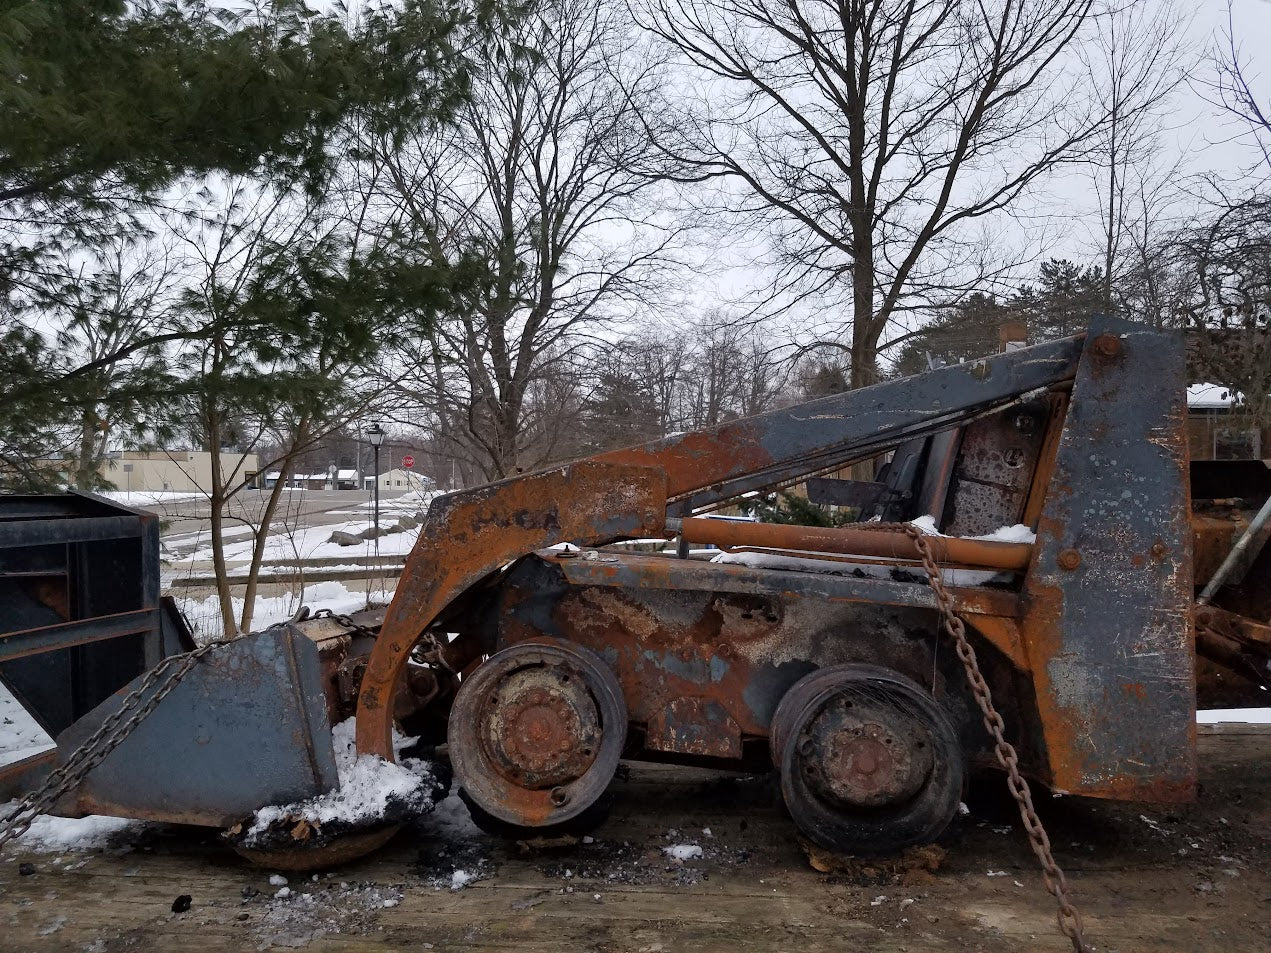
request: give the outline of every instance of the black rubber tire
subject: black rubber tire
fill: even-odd
[[[449,715],[448,748],[455,779],[470,806],[478,806],[482,813],[515,829],[524,827],[541,832],[562,827],[585,813],[602,798],[616,770],[625,745],[627,730],[627,711],[620,684],[612,671],[598,655],[583,647],[562,640],[544,638],[513,644],[492,656],[463,681]],[[475,734],[484,700],[496,688],[504,675],[522,666],[531,667],[550,662],[568,667],[580,678],[600,714],[603,732],[595,759],[583,776],[570,784],[572,799],[561,805],[548,805],[540,825],[523,825],[521,815],[506,802],[516,803],[527,796],[546,798],[548,792],[528,791],[499,776]]]
[[[847,665],[817,670],[794,685],[784,696],[773,719],[774,733],[779,739],[772,753],[779,766],[783,800],[797,827],[809,840],[831,851],[866,856],[876,856],[935,841],[949,825],[962,798],[964,779],[964,757],[955,727],[947,714],[920,685],[890,669],[868,665]],[[869,808],[849,808],[821,800],[806,781],[798,745],[793,742],[829,702],[848,692],[867,691],[873,704],[894,705],[896,712],[924,728],[934,755],[932,769],[921,789],[906,801]]]
[[[517,825],[496,817],[485,810],[470,797],[463,788],[456,792],[467,808],[474,825],[486,834],[503,839],[513,841],[535,838],[550,838],[560,836],[580,836],[589,833],[602,824],[609,816],[612,799],[607,792],[578,815],[562,823],[540,827]]]

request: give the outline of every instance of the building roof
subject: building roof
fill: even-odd
[[[1199,383],[1191,385],[1187,388],[1187,404],[1190,409],[1226,409],[1242,399],[1242,395],[1225,386],[1211,383]]]

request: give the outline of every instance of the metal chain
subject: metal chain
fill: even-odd
[[[985,727],[993,739],[996,758],[1007,773],[1008,789],[1015,800],[1033,851],[1041,865],[1044,885],[1058,903],[1057,920],[1060,931],[1071,940],[1075,953],[1088,953],[1080,914],[1068,897],[1066,878],[1052,855],[1049,838],[1035,809],[1028,784],[1020,772],[1017,751],[1004,737],[1004,722],[993,703],[990,690],[979,668],[976,653],[967,638],[964,624],[954,611],[952,598],[946,587],[929,542],[920,529],[910,524],[874,524],[873,529],[904,532],[913,542],[924,568],[946,630],[953,639],[958,657],[962,662],[969,686],[982,713]]]
[[[443,645],[433,632],[425,631],[415,648],[419,651],[420,660],[436,665],[453,675],[458,674],[446,658]],[[312,618],[329,618],[346,628],[363,635],[377,636],[379,627],[361,625],[354,622],[351,617],[345,614],[338,614],[329,609],[320,609],[313,614]]]
[[[140,685],[126,696],[118,709],[106,718],[95,732],[68,757],[64,763],[53,771],[41,786],[24,797],[17,807],[0,819],[0,847],[25,833],[37,817],[51,808],[127,737],[184,678],[201,658],[225,642],[211,642],[191,652],[167,657],[146,673]],[[143,696],[155,685],[159,686],[149,698],[143,702]]]
[[[328,618],[355,634],[375,637],[378,633],[378,627],[358,624],[347,614],[337,613],[330,609],[317,609],[309,618],[316,619]]]

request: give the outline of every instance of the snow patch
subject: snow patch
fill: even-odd
[[[338,788],[319,796],[295,803],[261,808],[253,815],[251,823],[241,835],[243,846],[259,846],[270,836],[306,820],[321,836],[325,827],[334,833],[387,820],[417,816],[433,809],[438,785],[431,763],[409,757],[396,763],[372,755],[358,756],[355,744],[355,718],[350,718],[333,727],[332,735],[339,782]],[[413,741],[395,733],[394,748],[398,753]]]
[[[18,840],[22,847],[38,852],[86,851],[99,849],[109,845],[118,833],[127,829],[141,827],[141,822],[121,818],[93,815],[80,818],[67,818],[48,815],[42,815],[35,818],[31,826]],[[6,816],[18,806],[18,801],[10,801],[0,809],[0,816]]]
[[[4,684],[0,682],[0,766],[13,763],[54,747],[56,743],[17,700]]]
[[[275,597],[257,597],[254,607],[252,627],[258,631],[271,625],[291,619],[302,605],[315,609],[328,609],[337,614],[350,614],[361,610],[372,604],[389,604],[396,590],[372,588],[356,591],[350,590],[336,580],[306,586],[300,595],[289,594]],[[196,639],[201,633],[217,639],[221,637],[221,611],[219,597],[212,595],[202,600],[177,598],[178,606],[196,629]],[[244,599],[239,596],[231,599],[235,618],[241,618]]]
[[[964,538],[985,541],[1023,543],[1034,543],[1037,535],[1025,524],[1016,524],[1011,526],[1003,526],[987,534]],[[910,521],[910,525],[917,527],[924,535],[950,538],[936,528],[934,518],[928,514]]]
[[[697,845],[687,844],[679,844],[663,848],[664,853],[672,859],[681,862],[693,859],[701,859],[703,856],[703,848]]]
[[[1240,708],[1236,709],[1221,709],[1197,710],[1197,722],[1201,724],[1234,723],[1244,723],[1267,724],[1271,723],[1271,708]]]

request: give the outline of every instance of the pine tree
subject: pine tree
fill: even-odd
[[[136,407],[141,400],[157,401],[172,380],[141,359],[185,342],[205,342],[226,329],[191,321],[121,321],[133,330],[112,349],[86,357],[46,330],[50,305],[75,298],[83,275],[56,263],[86,257],[154,230],[156,202],[177,183],[197,185],[211,172],[243,176],[301,200],[322,194],[332,173],[346,160],[343,131],[351,117],[381,126],[444,121],[465,98],[467,63],[449,40],[459,24],[488,25],[490,11],[437,0],[377,5],[363,10],[354,31],[337,15],[316,15],[299,0],[275,0],[244,12],[183,0],[131,3],[120,0],[31,0],[0,4],[0,381],[0,484],[29,484],[41,477],[33,462],[67,442],[67,434],[108,405]],[[402,296],[447,298],[450,276],[416,265],[399,288]],[[262,342],[286,337],[286,330],[259,324],[282,319],[276,311],[254,316]],[[77,318],[83,323],[119,317],[89,310]]]

